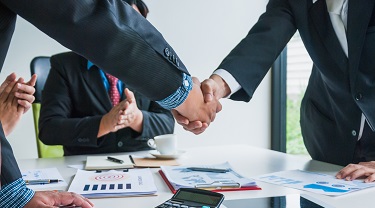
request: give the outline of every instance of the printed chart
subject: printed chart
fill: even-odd
[[[342,179],[337,179],[332,175],[325,174],[321,173],[304,171],[300,170],[292,170],[288,171],[284,171],[267,174],[256,177],[254,179],[269,183],[280,185],[288,187],[302,190],[321,194],[325,195],[336,196],[349,193],[355,191],[375,186],[375,183],[365,183],[361,180],[346,181]]]
[[[112,170],[105,172],[87,171],[81,170],[77,170],[77,173],[70,186],[69,191],[75,192],[83,195],[89,198],[111,197],[118,196],[141,195],[155,194],[157,190],[153,180],[153,177],[149,169],[131,169],[127,172]]]

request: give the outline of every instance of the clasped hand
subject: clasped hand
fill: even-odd
[[[109,112],[102,117],[100,125],[98,134],[98,138],[102,136],[111,132],[115,132],[126,127],[130,127],[136,131],[140,132],[142,129],[142,125],[143,116],[142,112],[138,109],[133,91],[132,93],[127,87],[124,91],[126,99],[122,101],[111,109]]]
[[[178,124],[182,125],[185,130],[190,131],[195,134],[199,134],[205,131],[208,126],[215,120],[216,114],[222,110],[222,106],[219,100],[223,96],[220,88],[217,82],[212,79],[208,79],[201,83],[199,81],[197,78],[193,77],[193,88],[185,102],[172,111],[172,115],[173,114]]]
[[[16,79],[16,73],[11,73],[1,85],[0,88],[0,120],[2,124],[5,135],[9,135],[20,120],[23,114],[29,110],[31,106],[35,99],[33,95],[35,91],[36,75],[33,75],[29,81],[25,83],[23,78]]]

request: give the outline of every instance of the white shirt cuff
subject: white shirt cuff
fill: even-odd
[[[241,86],[231,74],[227,71],[223,69],[218,69],[214,71],[213,74],[219,75],[227,84],[229,87],[231,91],[231,93],[225,98],[228,98],[233,94],[242,88]]]

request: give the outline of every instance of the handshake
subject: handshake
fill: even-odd
[[[186,100],[181,105],[171,111],[176,120],[178,124],[182,125],[184,129],[191,132],[195,134],[203,133],[214,120],[216,116],[216,114],[222,110],[222,106],[219,100],[224,97],[228,96],[230,93],[230,89],[224,80],[219,76],[214,74],[210,76],[210,78],[205,80],[201,83],[196,77],[193,77],[193,87]]]

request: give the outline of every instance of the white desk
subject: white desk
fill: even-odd
[[[216,164],[228,161],[236,171],[247,177],[285,170],[299,169],[312,171],[316,171],[335,174],[342,167],[334,165],[273,151],[244,145],[231,145],[229,146],[219,146],[205,147],[186,149],[186,153],[178,161],[183,165],[203,165]],[[329,197],[280,186],[278,186],[258,181],[256,183],[263,189],[259,191],[245,191],[223,192],[226,200],[264,197],[269,196],[279,196],[289,194],[302,194],[314,201],[322,204],[328,207],[337,207],[341,208],[350,207],[374,207],[372,198],[375,194],[375,188],[368,189],[337,197]],[[172,196],[171,192],[157,171],[159,169],[152,169],[155,182],[158,189],[157,196],[119,198],[93,199],[92,200],[97,208],[122,208],[126,207],[137,208],[152,208],[160,204]],[[19,165],[21,169],[29,169],[53,167],[57,167],[64,178],[69,184],[77,170],[67,166],[70,165],[84,164],[87,156],[71,156],[61,158],[51,158],[20,160]],[[142,155],[147,154],[147,152],[135,152],[134,154]]]

